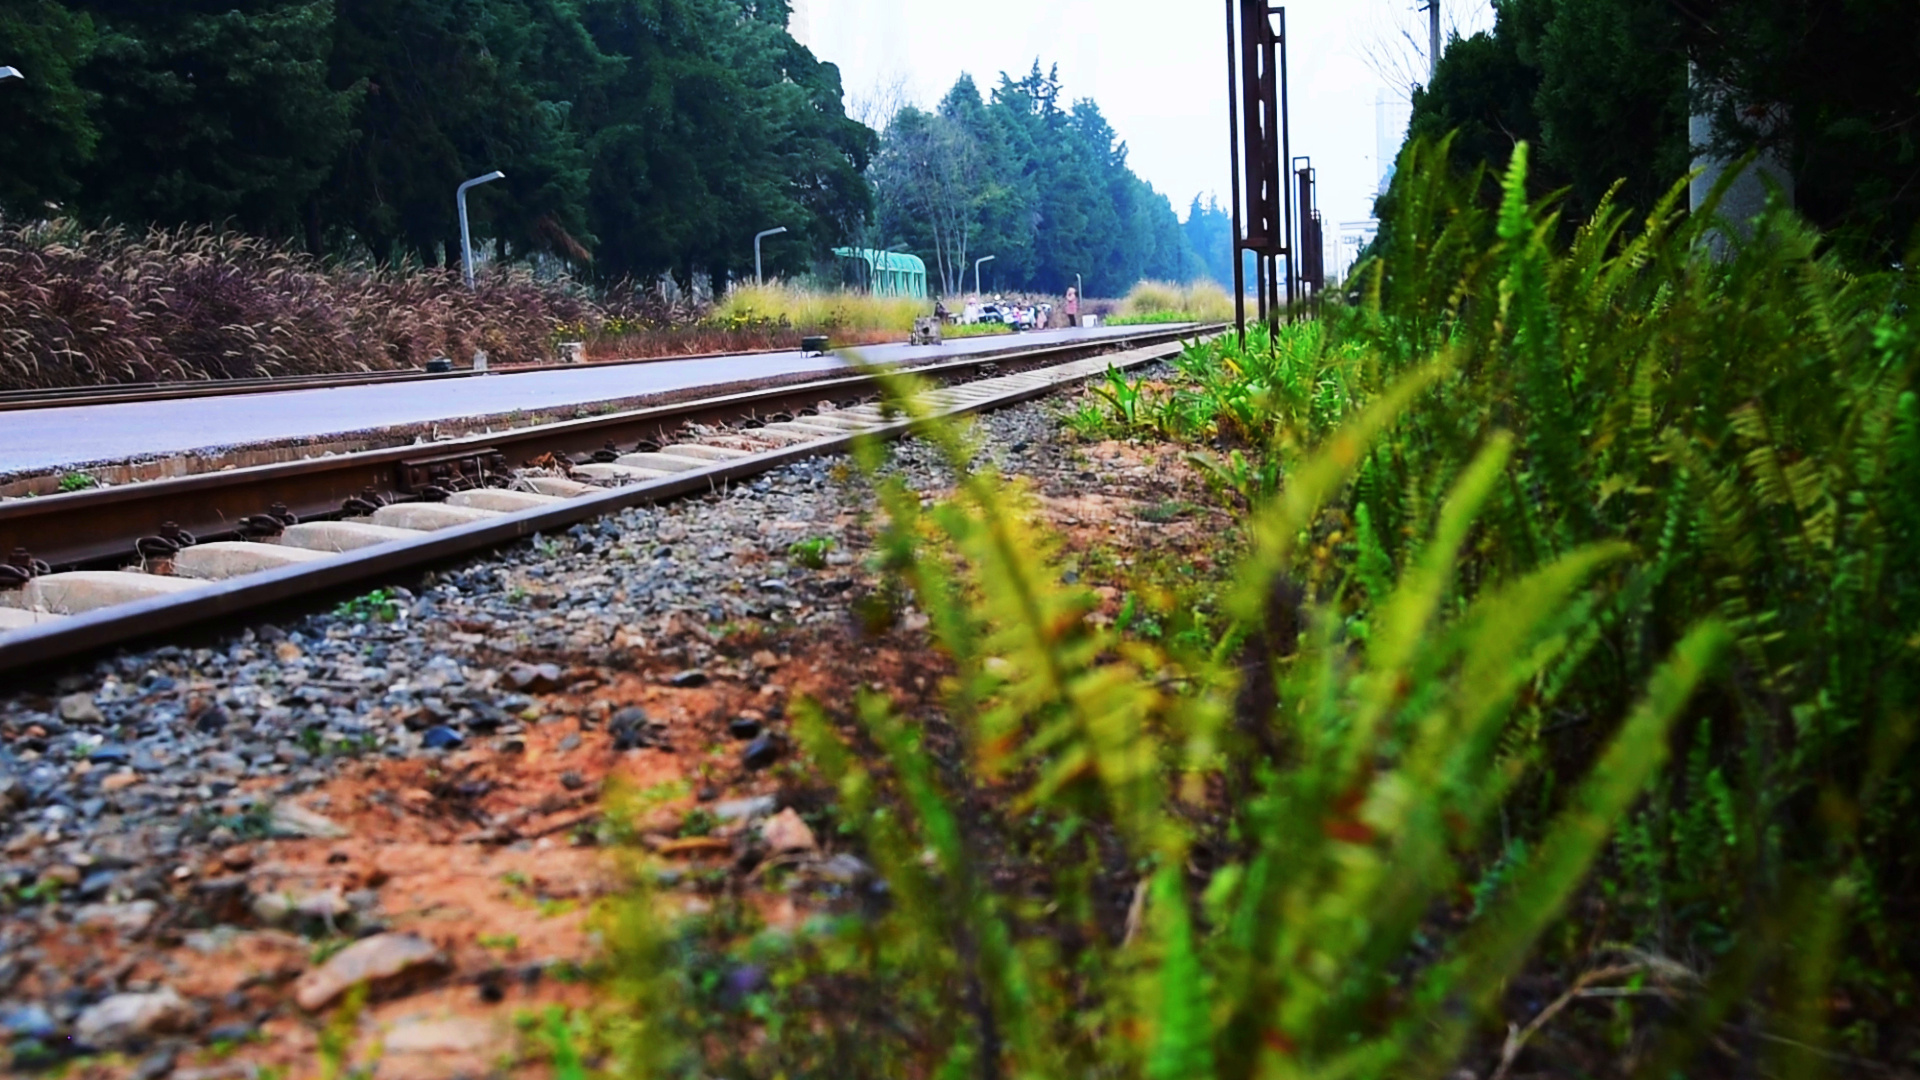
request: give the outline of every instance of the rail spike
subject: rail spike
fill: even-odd
[[[16,547],[0,566],[0,591],[10,591],[22,588],[35,577],[51,573],[51,568],[47,563],[37,559],[24,547]]]
[[[162,522],[158,534],[142,537],[135,543],[135,549],[142,558],[153,560],[167,560],[185,548],[192,546],[197,542],[194,536],[172,521]]]

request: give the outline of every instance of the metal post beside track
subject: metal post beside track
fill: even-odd
[[[1283,303],[1290,309],[1297,299],[1293,193],[1280,165],[1290,154],[1286,46],[1286,9],[1267,0],[1227,0],[1234,238],[1236,321],[1243,343],[1246,322],[1244,254],[1252,253],[1256,260],[1255,282],[1259,317],[1271,325]]]
[[[471,188],[505,178],[503,172],[496,171],[466,181],[457,188],[456,200],[461,231],[463,268],[466,287],[471,291],[475,288],[475,280],[467,203],[467,194]]]

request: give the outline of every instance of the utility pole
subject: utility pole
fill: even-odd
[[[1430,62],[1429,89],[1437,76],[1437,67],[1441,52],[1441,0],[1428,0],[1427,9],[1430,15]]]
[[[463,267],[466,287],[471,291],[475,288],[475,279],[467,203],[467,193],[471,188],[505,178],[503,172],[495,171],[488,174],[468,180],[457,188],[456,199],[461,232]]]

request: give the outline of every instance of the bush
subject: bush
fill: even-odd
[[[706,320],[716,326],[771,324],[803,331],[881,331],[902,334],[910,332],[915,318],[932,312],[931,301],[903,297],[891,298],[850,291],[817,291],[782,281],[763,285],[740,285],[732,289]]]
[[[212,229],[84,230],[70,222],[0,223],[0,389],[27,389],[115,383],[331,373],[412,368],[442,354],[464,360],[483,348],[497,364],[554,359],[554,336],[564,325],[588,325],[599,318],[593,304],[569,282],[540,282],[521,270],[489,270],[469,292],[456,271],[388,272],[351,264],[329,265],[264,240]]]
[[[961,760],[939,755],[883,692],[799,709],[802,739],[887,886],[871,903],[789,938],[760,937],[738,962],[773,967],[756,1037],[676,1041],[719,961],[695,973],[639,903],[617,932],[636,1074],[900,1076],[1450,1076],[1470,1051],[1504,1077],[1531,1036],[1599,982],[1613,1009],[1607,1054],[1649,1077],[1727,1074],[1812,1075],[1832,1060],[1830,1009],[1846,1003],[1848,1052],[1899,1061],[1915,1051],[1912,814],[1920,772],[1912,742],[1920,660],[1920,415],[1913,284],[1904,271],[1852,276],[1820,253],[1818,238],[1788,212],[1770,213],[1722,264],[1703,256],[1714,222],[1677,213],[1680,187],[1636,234],[1607,206],[1562,250],[1552,207],[1526,202],[1524,145],[1502,183],[1454,173],[1444,145],[1419,144],[1401,162],[1404,198],[1350,308],[1329,305],[1323,325],[1196,347],[1185,362],[1201,383],[1174,394],[1116,380],[1109,393],[1118,423],[1191,441],[1218,466],[1235,453],[1260,481],[1243,486],[1249,551],[1232,580],[1229,627],[1206,647],[1178,650],[1090,620],[1094,598],[1064,577],[1020,490],[969,468],[977,447],[940,424],[925,427],[959,482],[929,508],[863,448],[888,518],[877,556],[922,608],[954,668],[939,708]],[[1118,888],[1134,897],[1123,920],[1105,902]]]
[[[1136,383],[1107,391],[1112,424],[1189,442],[1238,505],[1260,505],[1294,485],[1301,456],[1429,357],[1443,357],[1450,373],[1410,409],[1393,438],[1366,451],[1308,592],[1342,598],[1343,618],[1356,636],[1371,634],[1394,573],[1413,565],[1444,504],[1444,485],[1471,468],[1496,426],[1514,430],[1516,453],[1461,572],[1465,582],[1504,582],[1589,543],[1626,542],[1635,555],[1569,631],[1581,645],[1578,659],[1547,680],[1557,704],[1530,706],[1503,738],[1539,765],[1509,819],[1522,836],[1538,831],[1534,807],[1592,761],[1627,693],[1698,619],[1723,618],[1735,637],[1727,671],[1683,716],[1675,739],[1686,755],[1630,820],[1604,882],[1610,918],[1581,932],[1692,960],[1754,995],[1756,1021],[1818,1040],[1823,1008],[1769,983],[1842,971],[1858,1044],[1895,1052],[1916,991],[1920,938],[1904,916],[1917,872],[1910,811],[1920,794],[1912,704],[1920,690],[1920,430],[1920,337],[1910,317],[1917,291],[1909,270],[1857,274],[1840,265],[1804,221],[1776,208],[1742,237],[1707,214],[1686,218],[1677,187],[1635,235],[1610,201],[1561,248],[1553,205],[1526,202],[1524,146],[1504,180],[1454,173],[1446,144],[1415,143],[1401,163],[1406,185],[1378,257],[1354,274],[1354,306],[1328,308],[1322,321],[1188,353],[1185,385],[1164,393]]]
[[[1108,321],[1114,325],[1139,324],[1161,322],[1223,322],[1234,318],[1234,305],[1229,292],[1210,280],[1200,280],[1184,285],[1155,281],[1144,281],[1136,285],[1121,302],[1117,314]]]

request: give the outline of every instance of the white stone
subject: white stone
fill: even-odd
[[[98,1049],[116,1049],[153,1035],[177,1030],[186,1024],[190,1016],[188,1003],[170,986],[151,993],[113,995],[87,1009],[75,1023],[75,1035],[82,1044]]]
[[[760,826],[761,835],[773,853],[778,854],[811,852],[817,850],[817,841],[811,829],[790,806],[775,815]]]

